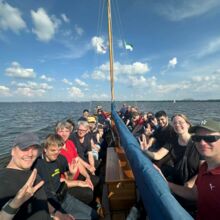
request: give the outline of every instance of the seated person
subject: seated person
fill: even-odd
[[[172,126],[169,123],[167,114],[163,111],[160,111],[155,114],[158,124],[158,128],[153,132],[148,144],[144,147],[152,151],[158,150],[159,149],[164,146],[167,141],[171,140],[174,135],[175,137],[175,133]]]
[[[68,179],[68,173],[71,173],[71,169],[69,169],[68,163],[65,157],[59,154],[61,149],[64,144],[63,138],[56,134],[50,134],[44,142],[44,147],[42,155],[38,157],[36,162],[34,166],[37,170],[39,175],[44,181],[45,190],[49,201],[55,209],[59,211],[61,210],[72,215],[77,219],[97,219],[98,217],[96,211],[84,203],[69,194],[65,186],[66,185],[61,182],[65,182],[68,188],[72,187],[73,180]],[[85,183],[84,187],[89,187],[89,184]]]
[[[0,190],[0,219],[28,219],[42,219],[47,220],[51,219],[50,214],[53,210],[52,208],[49,212],[47,198],[43,187],[41,187],[44,183],[37,174],[37,170],[31,171],[30,169],[37,157],[41,146],[39,139],[34,133],[22,133],[15,138],[13,145],[11,149],[11,157],[10,161],[6,167],[0,170],[1,185]]]
[[[71,175],[67,178],[73,180],[72,182],[71,180],[71,188],[69,188],[69,193],[74,196],[81,201],[87,204],[91,203],[93,199],[93,184],[90,178],[90,176],[82,164],[80,163],[77,151],[76,150],[74,143],[70,140],[68,139],[72,130],[72,126],[70,123],[66,122],[59,122],[56,127],[56,133],[62,137],[65,143],[64,144],[60,152],[60,154],[64,156],[67,160],[68,162],[69,168],[71,171]]]
[[[93,170],[92,174],[96,170],[94,157],[93,156],[91,142],[91,136],[88,134],[89,130],[89,125],[87,121],[78,121],[78,124],[77,131],[73,133],[70,137],[70,141],[71,139],[74,143],[77,149],[78,154],[79,156],[82,160],[83,161],[89,164],[89,167],[86,166],[86,169]]]

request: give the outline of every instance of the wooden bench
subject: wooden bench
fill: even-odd
[[[118,147],[114,148],[109,148],[107,149],[106,172],[105,181],[107,188],[107,192],[110,212],[112,217],[114,215],[118,215],[121,213],[126,213],[124,216],[128,213],[131,207],[132,207],[136,200],[136,190],[133,173],[132,172],[124,152],[122,148]]]

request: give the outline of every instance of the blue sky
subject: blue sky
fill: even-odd
[[[67,0],[63,1],[57,0],[10,0],[6,1],[0,0],[0,101],[75,101],[110,100],[109,66],[107,22],[106,11],[106,0]],[[220,99],[220,93],[220,0],[166,0],[112,0],[113,38],[115,78],[115,100],[141,100],[204,99]],[[132,44],[133,50],[125,49],[125,42]]]

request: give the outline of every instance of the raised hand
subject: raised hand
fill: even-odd
[[[10,205],[14,208],[18,208],[26,201],[31,198],[34,194],[44,183],[44,181],[41,181],[37,184],[35,186],[33,185],[35,181],[37,175],[37,171],[38,170],[34,169],[31,174],[29,178],[25,184],[18,192],[14,198],[11,202]]]

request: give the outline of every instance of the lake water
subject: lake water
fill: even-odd
[[[102,105],[106,111],[110,111],[110,102],[71,102],[37,102],[33,103],[0,103],[0,154],[8,153],[11,146],[16,135],[25,131],[32,131],[38,133],[41,139],[54,130],[54,126],[58,121],[70,118],[76,121],[81,116],[83,109],[89,109],[92,113],[96,105]],[[199,122],[201,120],[208,117],[220,118],[219,110],[220,102],[175,102],[177,103],[169,102],[161,102],[128,102],[126,104],[138,106],[141,111],[145,112],[150,111],[154,112],[161,110],[165,110],[170,117],[175,113],[185,113],[193,123]],[[119,110],[123,102],[116,102],[116,109]]]

